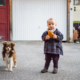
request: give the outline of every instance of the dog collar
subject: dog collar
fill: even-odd
[[[6,53],[6,51],[2,51],[5,53]]]

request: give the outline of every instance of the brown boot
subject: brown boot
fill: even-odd
[[[41,73],[46,73],[47,71],[47,69],[45,67],[42,71],[41,69]]]
[[[55,67],[52,73],[56,74],[58,71],[57,67],[56,69]]]

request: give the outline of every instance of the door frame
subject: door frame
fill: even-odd
[[[10,41],[11,41],[13,37],[12,36],[12,0],[9,0],[9,15],[10,13],[9,17],[10,15],[9,20],[10,18],[9,22],[11,23],[9,23],[10,27]]]
[[[7,18],[8,16],[7,20],[8,19],[7,21],[8,25],[7,23],[8,27],[8,30],[7,28],[8,32],[7,39],[9,42],[10,38],[10,19],[9,8],[9,0],[5,0],[7,1],[7,7],[8,5],[7,9],[8,7],[7,11],[8,15]]]

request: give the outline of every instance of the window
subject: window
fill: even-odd
[[[74,5],[80,5],[80,0],[74,0]]]
[[[0,6],[5,6],[5,0],[0,0]]]

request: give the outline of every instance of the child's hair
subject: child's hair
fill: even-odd
[[[54,20],[56,27],[57,25],[56,20],[52,18],[50,18],[47,20],[47,24],[49,20]]]

